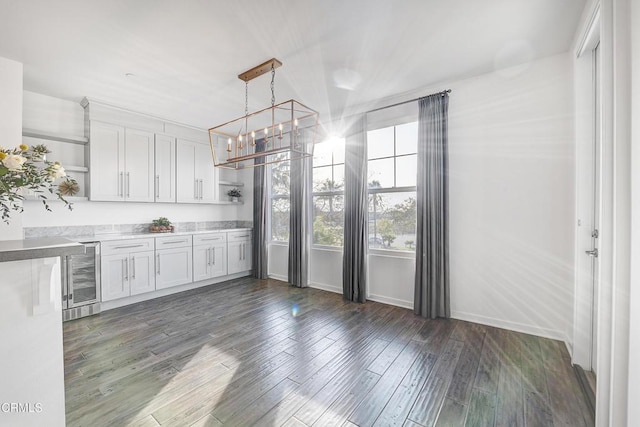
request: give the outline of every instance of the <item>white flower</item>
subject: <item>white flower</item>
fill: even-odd
[[[66,176],[66,173],[64,168],[59,163],[55,163],[57,164],[52,165],[50,172],[50,176],[55,179],[61,178]]]
[[[22,169],[22,165],[26,162],[26,158],[19,155],[11,154],[6,157],[2,162],[6,168],[12,171],[17,171]]]

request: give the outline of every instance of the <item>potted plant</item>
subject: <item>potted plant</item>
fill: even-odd
[[[227,194],[229,197],[231,202],[237,202],[242,195],[239,189],[237,188],[233,188],[227,192]]]
[[[154,219],[150,228],[150,233],[166,233],[173,232],[174,228],[169,220],[165,217],[159,217],[158,219]]]

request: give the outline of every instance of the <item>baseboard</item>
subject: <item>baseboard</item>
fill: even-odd
[[[313,283],[309,283],[309,287],[326,291],[341,294],[343,293],[343,289],[339,287],[320,283],[312,282]]]
[[[248,272],[238,273],[217,278],[194,282],[182,285],[128,297],[105,302],[101,302],[101,310],[102,312],[121,307],[166,296],[182,292],[207,286],[247,276],[251,274],[249,270]]]
[[[284,282],[288,282],[288,277],[275,274],[268,274],[268,278],[269,278],[282,281]]]
[[[384,296],[373,294],[369,294],[366,299],[369,300],[386,304],[400,307],[409,309],[413,309],[413,302]]]
[[[561,341],[566,343],[564,332],[547,328],[543,328],[532,325],[523,324],[516,322],[507,321],[475,314],[453,311],[452,310],[451,317],[457,319],[486,325],[514,331],[542,337]]]
[[[572,361],[573,359],[573,347],[572,343],[567,335],[565,333],[564,338],[564,343],[571,358]]]

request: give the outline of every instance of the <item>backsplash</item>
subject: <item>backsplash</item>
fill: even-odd
[[[143,224],[124,224],[102,225],[68,226],[38,227],[24,227],[24,239],[47,237],[67,237],[90,236],[114,234],[130,234],[147,233],[149,230],[150,223]],[[173,223],[176,232],[183,232],[209,230],[214,230],[240,228],[252,228],[252,221],[207,221],[205,222],[179,222]]]

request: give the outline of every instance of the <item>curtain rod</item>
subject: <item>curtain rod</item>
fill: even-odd
[[[441,94],[439,95],[443,95],[446,93],[450,93],[452,89],[448,89],[446,90],[427,95],[401,102],[386,106],[377,108],[370,110],[366,111],[365,114],[374,112],[389,108],[390,108],[402,105],[407,103],[414,102],[422,98],[426,97]]]

